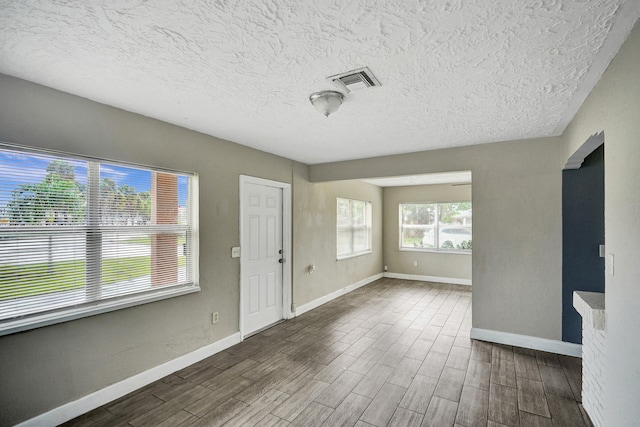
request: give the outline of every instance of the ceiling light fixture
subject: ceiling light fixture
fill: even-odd
[[[344,101],[344,96],[341,92],[330,90],[324,90],[318,92],[312,93],[309,97],[310,102],[316,109],[320,113],[327,117],[331,114],[337,111]]]

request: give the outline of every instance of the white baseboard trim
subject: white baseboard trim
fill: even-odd
[[[295,316],[297,316],[316,308],[326,303],[352,291],[357,289],[383,277],[383,273],[380,273],[359,281],[355,283],[333,292],[322,297],[300,306],[296,308],[295,312]]]
[[[389,278],[393,278],[407,280],[425,281],[432,282],[450,284],[454,284],[470,286],[472,285],[471,279],[454,278],[434,276],[406,274],[400,273],[385,272],[383,277]]]
[[[241,342],[239,332],[172,360],[128,378],[71,402],[65,404],[21,423],[17,427],[29,427],[59,425],[74,418],[108,403],[129,393],[202,360]]]
[[[502,344],[543,351],[582,358],[582,345],[578,344],[523,335],[499,331],[476,328],[471,328],[470,338]]]

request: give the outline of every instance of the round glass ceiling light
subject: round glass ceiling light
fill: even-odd
[[[327,117],[338,110],[344,100],[344,96],[341,92],[330,90],[324,90],[318,92],[312,93],[309,98],[310,101],[317,111]]]

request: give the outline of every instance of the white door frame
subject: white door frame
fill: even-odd
[[[294,317],[291,310],[292,302],[292,280],[291,275],[292,247],[291,242],[292,220],[292,197],[291,184],[260,178],[244,175],[240,175],[240,245],[243,245],[244,227],[244,211],[243,202],[245,199],[247,189],[246,184],[253,184],[278,188],[282,189],[282,224],[283,254],[282,295],[283,319],[290,319]],[[241,257],[240,260],[240,281],[239,292],[240,296],[239,325],[241,340],[245,337],[243,321],[243,280],[246,274]],[[242,247],[240,251],[245,251]]]

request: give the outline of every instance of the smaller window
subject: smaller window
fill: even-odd
[[[363,201],[341,198],[337,198],[337,259],[342,259],[372,252],[371,241],[371,203]]]
[[[471,202],[442,202],[438,203],[400,203],[400,249],[411,250],[459,251],[470,252],[472,248],[472,209]]]

